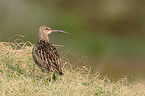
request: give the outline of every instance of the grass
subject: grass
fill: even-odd
[[[143,82],[135,82],[131,84],[127,81],[127,78],[123,78],[116,82],[113,82],[108,79],[104,77],[102,79],[99,73],[91,74],[90,75],[90,70],[88,70],[85,66],[79,67],[75,67],[70,64],[69,61],[66,61],[62,60],[64,64],[63,68],[64,74],[65,72],[64,76],[57,76],[56,80],[55,82],[51,81],[51,72],[49,73],[45,73],[45,77],[43,80],[41,76],[42,75],[41,71],[34,63],[32,58],[31,53],[32,46],[27,46],[26,42],[21,44],[19,43],[15,43],[1,42],[0,45],[0,96],[10,95],[11,96],[27,95],[28,96],[32,95],[37,96],[37,95],[48,96],[54,96],[52,95],[59,96],[101,96],[137,96],[135,95],[141,96],[145,95],[145,83]]]

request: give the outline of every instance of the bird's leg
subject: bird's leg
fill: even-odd
[[[42,79],[44,79],[44,76],[43,78],[44,74],[44,70],[42,69],[41,68],[42,72]]]
[[[56,77],[55,74],[55,72],[53,72],[53,73],[53,77],[52,77],[55,82]]]
[[[54,82],[56,78],[55,73],[54,71],[51,76],[51,81],[53,79]]]

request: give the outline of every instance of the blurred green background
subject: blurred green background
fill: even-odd
[[[37,34],[39,26],[44,24],[49,26],[53,29],[57,29],[66,31],[74,35],[73,38],[61,33],[56,33],[48,35],[51,43],[60,45],[64,45],[64,47],[59,47],[58,49],[62,57],[65,55],[65,59],[68,58],[71,64],[78,65],[80,64],[85,65],[89,68],[91,65],[92,72],[101,72],[101,74],[107,75],[114,78],[126,76],[128,75],[136,77],[140,76],[142,78],[145,73],[145,0],[0,0],[0,41],[9,41],[8,38],[16,34],[20,34],[24,36],[23,40],[32,42],[33,44],[39,39]],[[64,54],[68,51],[67,55]]]

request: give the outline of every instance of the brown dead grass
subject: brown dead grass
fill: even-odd
[[[8,95],[17,95],[15,96],[24,95],[43,95],[48,96],[55,95],[60,96],[58,95],[67,96],[84,96],[82,95],[89,96],[95,96],[93,95],[100,96],[130,96],[144,96],[145,94],[145,83],[143,82],[135,82],[134,84],[130,84],[127,82],[127,78],[122,78],[120,81],[116,82],[111,82],[109,79],[105,78],[101,79],[99,73],[94,74],[90,75],[90,70],[85,67],[85,66],[80,67],[76,67],[72,66],[68,61],[61,60],[64,64],[63,68],[64,74],[65,72],[64,76],[57,76],[57,80],[54,83],[51,79],[51,72],[49,73],[45,73],[44,79],[42,79],[41,74],[42,74],[40,69],[35,65],[32,58],[31,53],[32,46],[27,46],[28,43],[32,45],[30,42],[23,42],[19,43],[13,42],[15,43],[5,42],[1,42],[0,45],[0,87],[0,94],[1,96]]]

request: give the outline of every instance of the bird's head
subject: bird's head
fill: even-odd
[[[42,33],[43,31],[43,33],[48,35],[49,34],[53,32],[60,32],[65,33],[71,36],[73,36],[69,33],[61,30],[54,30],[49,27],[45,25],[43,25],[39,27],[39,31],[40,29]]]

